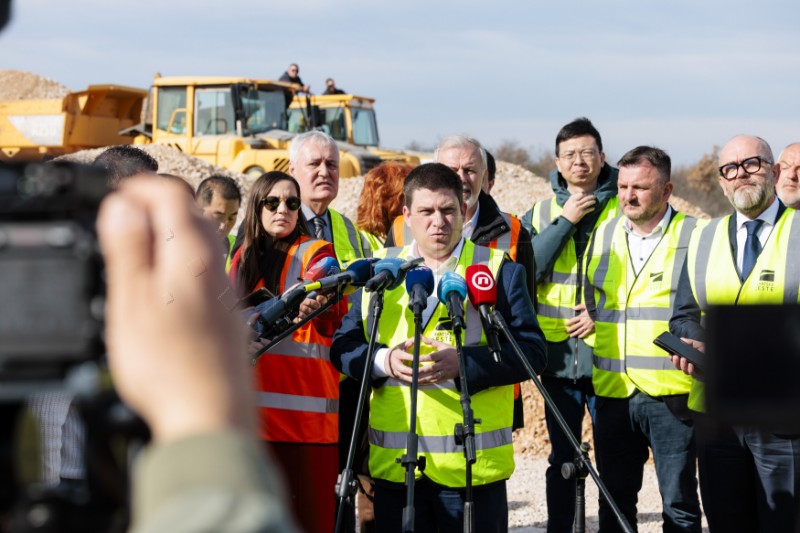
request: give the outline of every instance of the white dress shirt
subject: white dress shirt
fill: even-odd
[[[422,325],[427,324],[433,314],[436,307],[435,302],[438,302],[437,289],[439,281],[445,273],[454,271],[458,262],[463,247],[464,237],[462,238],[446,260],[433,270],[434,278],[434,289],[428,299],[428,304],[422,314]],[[391,348],[380,348],[376,351],[372,373],[372,379],[384,378],[389,376],[385,369],[385,359]],[[412,241],[411,248],[411,253],[404,259],[411,260],[420,257],[416,241]]]
[[[633,228],[629,219],[625,218],[623,225],[628,237],[628,246],[629,254],[634,271],[638,275],[660,241],[667,229],[673,210],[668,204],[666,212],[655,228],[648,235],[641,235]]]

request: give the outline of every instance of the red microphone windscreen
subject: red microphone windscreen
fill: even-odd
[[[307,269],[303,278],[307,282],[317,281],[325,277],[326,277],[340,273],[340,269],[338,261],[334,257],[326,256],[318,260]]]
[[[473,306],[477,308],[479,305],[486,304],[492,306],[496,305],[497,297],[497,288],[495,280],[491,272],[487,266],[479,264],[467,266],[465,277],[468,289],[468,297]]]

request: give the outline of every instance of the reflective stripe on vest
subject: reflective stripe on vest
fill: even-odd
[[[800,294],[800,248],[800,212],[787,208],[776,222],[749,276],[743,283],[740,279],[731,247],[728,228],[731,216],[711,220],[693,235],[688,254],[687,265],[691,287],[695,298],[701,309],[701,320],[705,325],[705,313],[709,306],[714,305],[794,304],[799,302]],[[704,411],[702,382],[694,380],[688,406],[695,411]]]
[[[358,231],[352,222],[333,209],[328,209],[331,221],[331,231],[334,249],[337,258],[340,264],[344,266],[355,259],[367,257],[371,257],[372,253],[366,240],[362,240]]]
[[[260,413],[260,437],[264,440],[275,442],[293,442],[326,444],[338,442],[338,390],[339,375],[329,360],[331,339],[318,333],[313,321],[304,325],[260,357],[254,369],[257,388],[257,403]],[[302,236],[289,250],[281,273],[279,290],[283,292],[305,274],[306,267],[322,248],[330,245],[324,241]]]
[[[424,474],[436,483],[451,487],[464,487],[466,482],[463,447],[456,446],[452,434],[455,423],[463,423],[460,396],[453,379],[433,387],[421,386],[418,392],[417,430],[420,437],[420,453],[426,456],[427,464]],[[409,428],[410,385],[391,378],[372,390],[369,427],[370,443],[370,471],[373,477],[396,482],[404,482],[405,469],[394,461],[404,453],[407,432]],[[473,467],[473,483],[477,486],[508,478],[513,470],[513,447],[511,443],[511,428],[513,420],[513,388],[509,386],[492,387],[472,395],[472,406],[476,417],[482,419],[482,424],[476,426],[477,461]],[[407,307],[408,297],[404,286],[385,292],[383,313],[378,330],[378,343],[392,347],[414,335],[413,315]],[[468,265],[482,262],[497,276],[503,260],[504,252],[474,245],[465,239],[455,272],[463,276]],[[422,334],[450,345],[454,344],[452,328],[445,306],[438,302]],[[470,312],[471,304],[467,303],[465,345],[472,344],[474,335],[476,344],[486,345],[479,314]],[[380,255],[408,258],[412,247],[383,249]],[[368,295],[363,294],[362,317],[366,334],[370,326]],[[432,347],[424,345],[419,349],[422,355],[434,351]]]
[[[420,436],[418,440],[419,450],[424,453],[456,453],[463,454],[463,446],[456,443],[454,435],[433,437],[429,436]],[[476,450],[488,450],[512,444],[512,428],[503,428],[498,430],[475,434],[475,442]],[[369,428],[369,442],[382,448],[404,451],[407,443],[407,432],[385,432]]]
[[[587,292],[587,308],[596,308],[593,383],[597,396],[622,398],[629,397],[638,389],[651,396],[659,396],[689,393],[691,378],[675,368],[664,352],[653,344],[653,339],[661,333],[668,330],[681,271],[685,260],[691,235],[697,221],[678,212],[672,218],[656,247],[638,274],[634,272],[628,249],[628,235],[624,229],[625,217],[619,216],[600,225],[595,233],[592,249],[587,251],[587,281],[592,290]]]
[[[338,413],[339,401],[335,399],[304,396],[274,393],[258,392],[256,396],[256,402],[259,407],[295,411],[304,411],[316,413]]]
[[[578,304],[577,283],[579,268],[574,240],[570,238],[556,260],[551,273],[536,286],[537,302],[537,318],[548,342],[561,342],[569,338],[566,329],[566,321],[575,316],[574,306]],[[548,200],[535,204],[531,212],[531,225],[537,234],[545,230],[563,212],[555,197]],[[608,201],[596,224],[595,228],[605,221],[618,215],[618,199],[614,197]],[[583,339],[589,346],[593,344],[594,335],[590,335]]]

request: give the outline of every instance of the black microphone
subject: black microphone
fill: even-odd
[[[415,315],[419,314],[426,308],[428,296],[433,292],[435,283],[433,274],[430,268],[423,266],[417,266],[407,272],[405,281],[406,289],[410,296],[409,301],[409,307]]]
[[[399,286],[403,281],[407,271],[421,263],[423,259],[419,258],[409,261],[405,261],[400,258],[385,258],[375,263],[373,269],[375,276],[365,283],[365,291],[370,292],[384,290],[391,290]]]
[[[370,277],[372,259],[359,259],[349,264],[345,271],[313,281],[308,282],[286,291],[280,298],[271,300],[262,310],[258,319],[261,330],[265,332],[276,333],[275,327],[279,321],[296,312],[303,300],[313,291],[324,290],[338,287],[346,284],[345,294],[352,293]],[[313,269],[317,273],[325,272],[320,269]],[[289,321],[284,321],[283,326],[287,326]],[[322,259],[319,263],[329,264]],[[308,274],[313,270],[309,269]]]
[[[467,296],[467,284],[464,278],[455,272],[447,272],[442,277],[439,282],[437,289],[437,294],[439,301],[446,305],[449,314],[453,322],[454,330],[460,330],[464,328],[464,314],[463,303]]]
[[[501,350],[496,328],[491,318],[491,307],[495,305],[497,300],[497,289],[494,277],[487,265],[469,265],[466,270],[466,280],[469,298],[473,306],[479,311],[488,346],[496,364],[501,362]]]

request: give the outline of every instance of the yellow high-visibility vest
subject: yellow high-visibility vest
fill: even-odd
[[[456,444],[454,433],[455,424],[464,422],[459,394],[454,379],[446,382],[419,386],[417,405],[417,433],[419,437],[419,454],[426,458],[424,474],[434,482],[449,487],[465,487],[466,473],[463,447]],[[404,481],[405,468],[396,462],[406,451],[410,412],[410,385],[390,378],[382,385],[372,389],[368,432],[370,445],[369,468],[374,478],[400,483]],[[509,478],[514,468],[512,438],[513,406],[513,387],[509,385],[490,388],[471,395],[471,403],[475,417],[483,421],[475,427],[476,437],[477,461],[472,467],[473,483],[477,486]],[[384,311],[380,319],[377,343],[392,347],[414,335],[413,313],[408,309],[408,294],[402,286],[384,293]],[[486,264],[496,278],[505,253],[476,245],[465,239],[455,272],[463,276],[470,264]],[[452,328],[445,305],[438,303],[422,334],[448,344],[455,345]],[[486,345],[479,314],[466,301],[464,345]],[[365,292],[362,297],[362,316],[366,336],[371,324],[369,295]],[[410,246],[380,250],[377,255],[407,257],[412,252]],[[430,347],[422,346],[421,354],[431,351]]]
[[[705,313],[710,305],[786,304],[799,302],[800,278],[800,212],[787,208],[776,222],[748,278],[742,283],[736,265],[736,260],[732,252],[728,230],[731,216],[711,220],[696,229],[690,242],[687,265],[692,292],[701,310],[701,319],[704,323]],[[695,411],[704,411],[703,382],[693,380],[688,406]]]
[[[569,338],[566,328],[566,322],[575,316],[574,308],[578,301],[577,286],[580,273],[574,240],[570,239],[555,262],[552,272],[536,286],[537,302],[537,317],[541,328],[548,342],[561,342]],[[540,233],[550,225],[552,221],[560,216],[563,210],[555,198],[533,205],[531,224],[536,233]],[[595,226],[618,215],[618,197],[612,197],[601,213]],[[594,333],[583,339],[585,343],[593,347]]]
[[[634,271],[628,250],[628,236],[624,226],[626,217],[618,216],[600,225],[596,231],[587,255],[587,306],[596,307],[594,358],[592,381],[597,396],[624,398],[631,396],[637,389],[651,396],[659,396],[689,393],[692,379],[675,367],[665,352],[653,344],[653,339],[668,330],[680,273],[685,261],[690,237],[696,221],[678,212],[672,217],[661,239],[638,275]]]

